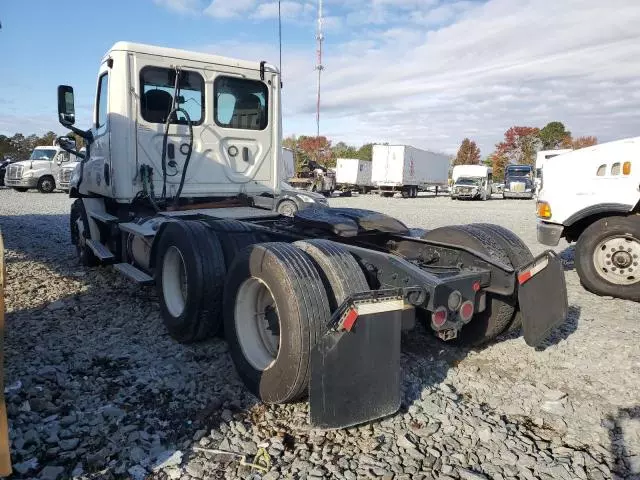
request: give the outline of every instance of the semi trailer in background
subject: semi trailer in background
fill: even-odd
[[[439,189],[445,189],[448,185],[448,179],[450,164],[450,157],[444,154],[436,153],[405,145],[391,145],[375,144],[372,150],[372,182],[382,196],[392,196],[399,191],[403,198],[415,198],[420,190],[425,190],[430,187],[434,187],[437,196]]]
[[[372,166],[372,162],[360,159],[338,158],[336,162],[336,169],[335,167],[337,189],[341,191],[344,195],[350,195],[352,191],[356,191],[360,193],[368,193],[374,188],[371,180]]]

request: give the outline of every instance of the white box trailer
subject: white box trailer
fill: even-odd
[[[415,198],[419,190],[423,190],[429,187],[435,187],[437,196],[439,188],[445,189],[448,184],[448,177],[450,165],[450,159],[447,155],[418,149],[412,146],[400,145],[382,145],[378,144],[373,146],[372,161],[372,182],[382,196],[393,196],[396,192],[400,192],[403,198]]]
[[[338,158],[336,162],[336,178],[337,188],[345,194],[350,195],[353,190],[363,193],[369,193],[373,187],[371,180],[372,162],[360,159],[344,158]]]

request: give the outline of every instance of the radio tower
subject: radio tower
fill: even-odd
[[[320,111],[321,89],[321,74],[324,68],[322,61],[322,47],[324,39],[323,32],[323,0],[319,0],[318,14],[317,31],[316,39],[317,41],[317,62],[316,69],[318,73],[317,90],[317,110],[316,114],[317,134],[318,138],[320,135]]]

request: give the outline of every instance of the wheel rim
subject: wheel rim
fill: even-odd
[[[268,286],[260,279],[252,277],[242,283],[236,296],[235,315],[235,320],[238,342],[248,363],[256,370],[263,371],[269,368],[276,360],[278,355],[280,342],[280,322],[276,303]]]
[[[172,245],[166,252],[163,260],[162,279],[163,295],[166,307],[171,315],[178,318],[184,312],[188,290],[188,286],[185,262],[180,250]]]
[[[285,202],[286,203],[281,204],[279,209],[280,213],[286,216],[293,216],[295,212],[295,211],[294,207],[290,204]]]
[[[604,280],[617,285],[631,285],[640,282],[640,240],[630,236],[620,236],[609,237],[599,242],[594,251],[593,256],[593,261],[597,272]]]
[[[54,188],[52,188],[53,186],[51,181],[47,179],[44,179],[42,182],[42,189],[46,191],[52,190]]]

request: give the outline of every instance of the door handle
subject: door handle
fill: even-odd
[[[249,161],[249,151],[248,147],[244,146],[242,152],[242,157],[244,161],[248,163]]]

